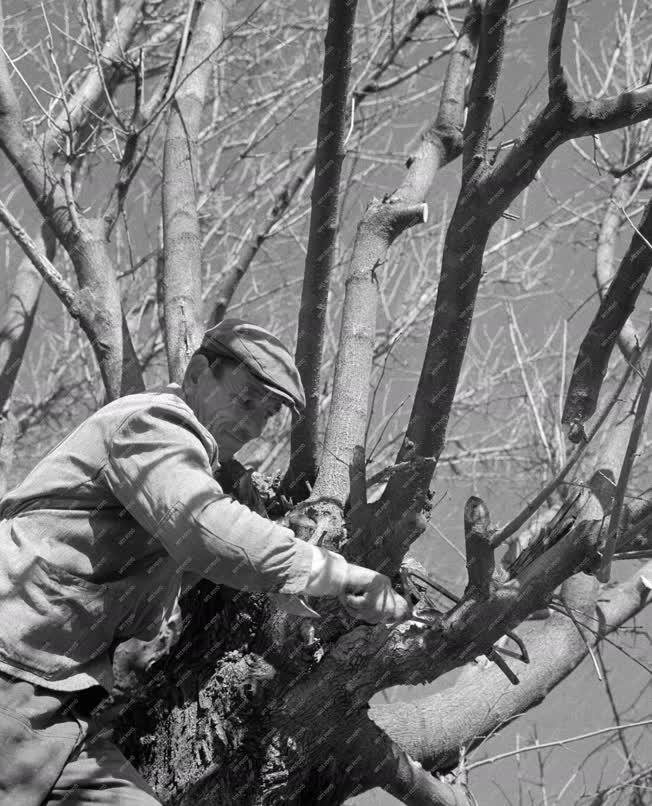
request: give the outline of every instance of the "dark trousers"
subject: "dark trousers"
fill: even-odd
[[[44,806],[51,804],[110,806],[161,806],[155,793],[112,742],[110,726],[97,724],[90,715],[89,697],[83,693],[56,692],[0,673],[0,806]]]

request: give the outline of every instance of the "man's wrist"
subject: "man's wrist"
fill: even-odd
[[[309,595],[320,596],[339,596],[344,590],[348,574],[348,562],[342,555],[336,552],[312,545],[313,555],[311,572],[304,592]]]

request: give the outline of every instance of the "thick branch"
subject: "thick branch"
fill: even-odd
[[[417,154],[409,161],[405,179],[395,192],[381,201],[375,200],[369,205],[358,228],[346,289],[339,350],[323,456],[313,497],[328,496],[344,502],[348,487],[348,466],[353,448],[357,445],[363,446],[367,412],[368,382],[371,365],[376,316],[376,301],[375,272],[385,259],[388,248],[405,228],[425,219],[427,207],[423,202],[437,171],[460,153],[461,142],[459,137],[464,111],[462,88],[474,51],[478,28],[476,11],[469,12],[451,56],[436,120],[425,132]]]
[[[446,238],[440,278],[427,348],[406,437],[397,461],[405,461],[415,452],[421,456],[438,458],[444,446],[447,425],[471,325],[478,285],[480,280],[483,254],[489,231],[482,207],[468,206],[460,199],[451,219]],[[397,479],[397,473],[388,486],[384,497],[390,498],[394,488],[405,484],[405,478]],[[433,465],[422,469],[434,471]],[[416,472],[411,474],[415,481],[417,477]]]
[[[455,684],[444,692],[413,703],[372,706],[370,715],[404,750],[428,769],[443,771],[456,765],[460,746],[471,747],[539,703],[581,663],[588,653],[588,646],[569,617],[555,613],[545,621],[525,621],[518,630],[529,651],[530,665],[517,664],[520,684],[513,687],[493,664],[485,669],[473,664],[463,671]],[[649,591],[640,583],[640,577],[652,575],[652,562],[648,564],[624,583],[607,591],[602,590],[586,575],[578,575],[566,586],[565,597],[578,623],[589,627],[583,631],[589,645],[599,640],[591,631],[597,631],[600,637],[607,636],[642,610],[649,601]],[[598,591],[601,600],[596,604]]]
[[[0,498],[2,498],[10,487],[9,480],[15,452],[15,447],[19,429],[19,425],[16,417],[7,409],[4,411],[0,412]]]
[[[616,180],[602,222],[598,236],[595,264],[595,276],[600,297],[603,301],[614,276],[614,265],[615,249],[619,228],[623,219],[622,210],[636,184],[635,177],[626,176]],[[639,342],[632,320],[628,319],[618,334],[617,341],[622,354],[629,361]]]
[[[638,229],[634,234],[629,247],[587,333],[580,347],[566,397],[562,421],[578,429],[595,411],[600,391],[614,344],[620,331],[633,311],[640,291],[652,265],[652,199],[645,210]]]
[[[464,132],[463,169],[464,178],[468,182],[476,164],[480,165],[485,160],[491,119],[504,52],[504,38],[509,4],[509,0],[488,0],[483,10],[478,53],[470,91],[468,112]]]
[[[486,193],[492,219],[496,221],[514,200],[533,180],[546,159],[563,143],[574,138],[611,131],[649,119],[652,115],[652,85],[596,101],[574,100],[568,104],[550,103],[541,111],[511,149],[505,150],[503,156],[486,180],[484,189]]]
[[[201,245],[196,197],[197,179],[197,144],[200,123],[211,67],[211,56],[224,38],[224,28],[230,4],[224,0],[208,0],[202,6],[194,24],[191,42],[183,60],[179,86],[170,109],[164,148],[163,213],[165,251],[164,292],[168,365],[170,380],[180,382],[191,354],[198,347],[202,333],[201,266]]]
[[[356,739],[354,759],[350,760],[349,753],[344,760],[348,777],[347,786],[355,786],[358,792],[380,786],[407,806],[474,806],[475,802],[465,785],[447,783],[434,777],[412,758],[364,713],[356,726],[351,727]]]
[[[294,426],[291,439],[291,461],[285,482],[291,493],[305,489],[306,482],[313,485],[317,474],[317,434],[321,384],[321,368],[330,280],[336,257],[336,238],[341,170],[344,157],[348,106],[348,86],[351,69],[351,57],[357,0],[330,0],[329,19],[326,35],[314,178],[311,200],[311,216],[300,308],[298,316],[297,343],[295,357],[306,395],[307,406],[302,418]]]
[[[588,559],[592,559],[599,539],[599,522],[584,521],[521,569],[517,577],[502,585],[496,585],[489,599],[480,601],[467,596],[442,620],[427,626],[414,621],[392,626],[358,626],[341,637],[313,671],[283,694],[274,712],[278,728],[291,733],[303,748],[302,762],[308,770],[336,746],[336,759],[346,752],[345,736],[352,742],[357,739],[356,731],[350,732],[351,720],[364,712],[371,695],[391,685],[428,682],[490,650],[495,641],[547,601],[556,587],[572,576]],[[592,604],[597,587],[594,580],[582,575],[577,578],[583,587],[579,595],[573,596],[573,585],[564,585],[566,601],[575,609],[583,607],[585,588]],[[443,734],[458,731],[458,721],[450,715],[450,725],[441,727]],[[527,674],[528,666],[517,665],[519,676]],[[417,719],[412,725],[413,731],[421,724]],[[338,727],[346,722],[346,733]],[[522,686],[513,686],[514,691],[520,691]],[[467,737],[471,743],[476,734]],[[480,710],[472,712],[475,719]],[[333,727],[324,731],[324,725]]]
[[[395,238],[406,228],[427,219],[427,206],[423,204],[407,206],[374,200],[369,205],[363,219],[359,224],[346,286],[341,329],[329,417],[318,477],[311,498],[327,497],[344,503],[348,494],[349,465],[355,446],[363,446],[367,414],[368,385],[375,332],[376,306],[374,274],[380,258]]]
[[[488,599],[479,599],[469,592],[438,622],[434,621],[430,627],[411,621],[390,627],[356,627],[337,641],[311,680],[297,685],[285,699],[285,705],[297,718],[302,709],[309,708],[317,693],[315,686],[328,687],[340,675],[345,675],[347,696],[351,699],[351,707],[363,707],[376,692],[392,685],[426,683],[480,655],[490,653],[495,642],[509,631],[516,627],[533,612],[545,606],[554,590],[587,564],[595,562],[600,536],[601,521],[582,520],[568,531],[558,530],[558,539],[522,566],[518,574],[503,584],[495,585]]]
[[[435,309],[425,358],[406,435],[397,458],[399,464],[417,455],[429,459],[429,463],[417,464],[394,474],[382,498],[390,509],[400,509],[400,503],[409,488],[426,496],[444,444],[447,426],[469,334],[482,266],[482,255],[491,228],[523,189],[531,183],[542,164],[557,147],[571,138],[613,129],[648,119],[652,114],[652,87],[646,87],[611,98],[587,102],[549,103],[491,172],[483,175],[481,183],[472,185],[470,194],[460,196],[448,229]],[[402,535],[404,551],[421,533],[415,530],[412,535]]]
[[[567,14],[568,0],[556,0],[551,24],[548,47],[548,78],[549,84],[548,89],[550,102],[563,102],[567,100],[567,85],[561,60],[563,33]]]

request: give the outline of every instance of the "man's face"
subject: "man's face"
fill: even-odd
[[[244,444],[260,435],[268,419],[280,410],[282,403],[280,398],[274,396],[242,365],[229,362],[221,368],[217,375],[207,366],[198,377],[194,391],[194,410],[199,420],[210,432],[217,442],[222,459],[231,458]]]

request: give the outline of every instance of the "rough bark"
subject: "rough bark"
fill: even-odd
[[[165,260],[164,269],[164,297],[166,328],[165,333],[170,381],[181,382],[190,357],[201,341],[203,326],[201,287],[201,245],[196,195],[197,179],[197,145],[200,123],[213,59],[224,39],[224,29],[230,4],[224,0],[206,0],[191,25],[192,33],[186,53],[180,55],[183,61],[170,109],[164,149],[163,211]]]

